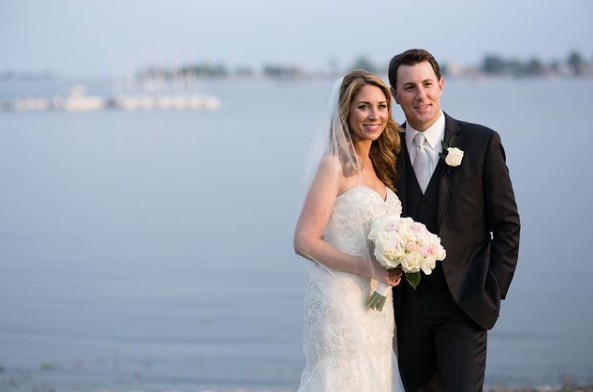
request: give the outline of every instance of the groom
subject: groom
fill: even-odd
[[[416,291],[405,282],[393,289],[396,314],[399,369],[406,392],[427,391],[468,392],[481,391],[483,387],[486,358],[487,331],[493,327],[498,317],[501,301],[507,294],[517,263],[520,227],[519,216],[499,134],[484,126],[454,119],[441,110],[440,99],[444,84],[438,63],[430,53],[421,49],[411,49],[397,55],[390,62],[388,76],[395,102],[400,105],[406,117],[398,163],[397,191],[403,206],[403,215],[425,224],[429,230],[440,237],[447,254],[443,263],[439,262],[431,275],[424,275]]]

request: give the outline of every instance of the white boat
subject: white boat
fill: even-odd
[[[75,85],[70,90],[69,94],[65,97],[57,96],[52,99],[44,98],[32,98],[18,99],[8,102],[0,102],[0,111],[40,111],[61,110],[71,112],[86,112],[110,109],[119,109],[129,111],[168,110],[216,110],[222,105],[218,98],[201,94],[173,93],[168,94],[158,93],[142,93],[127,95],[118,95],[112,98],[91,95],[87,95],[85,85]]]
[[[213,110],[220,108],[220,100],[214,97],[198,95],[139,95],[119,96],[114,99],[114,107],[121,109],[130,111],[141,110]]]
[[[107,106],[107,99],[97,96],[90,96],[86,95],[86,87],[82,85],[76,85],[71,89],[68,97],[61,102],[61,109],[72,112],[82,112],[104,110]]]

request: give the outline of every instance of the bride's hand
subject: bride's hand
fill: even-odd
[[[375,261],[371,262],[373,273],[372,278],[380,282],[390,286],[397,286],[401,282],[402,274],[401,269],[395,269],[389,270],[379,264]]]
[[[395,286],[399,285],[400,282],[403,277],[403,273],[402,269],[399,267],[397,268],[388,270],[390,282],[391,281],[394,283],[390,286]]]

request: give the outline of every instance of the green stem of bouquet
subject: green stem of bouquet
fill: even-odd
[[[367,307],[374,310],[381,311],[385,303],[386,299],[386,297],[381,295],[375,291],[371,294],[366,303]]]
[[[381,311],[386,301],[386,297],[381,295],[375,291],[369,297],[366,302],[366,306],[371,309],[378,310],[376,311]],[[415,291],[421,280],[421,272],[415,272],[413,273],[404,273],[406,280]]]

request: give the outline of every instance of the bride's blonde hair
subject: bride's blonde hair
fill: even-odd
[[[380,78],[373,74],[363,70],[354,70],[344,76],[340,89],[338,101],[338,114],[342,127],[347,130],[352,139],[352,133],[347,120],[349,118],[352,101],[365,85],[370,85],[378,87],[385,95],[389,115],[386,127],[378,139],[371,144],[370,154],[370,158],[376,173],[380,180],[391,189],[395,191],[395,181],[397,177],[396,159],[396,155],[400,150],[401,144],[398,132],[400,128],[398,124],[393,120],[392,113],[391,93],[385,84]],[[350,146],[352,154],[354,146]],[[347,168],[347,162],[341,162],[345,164]]]

